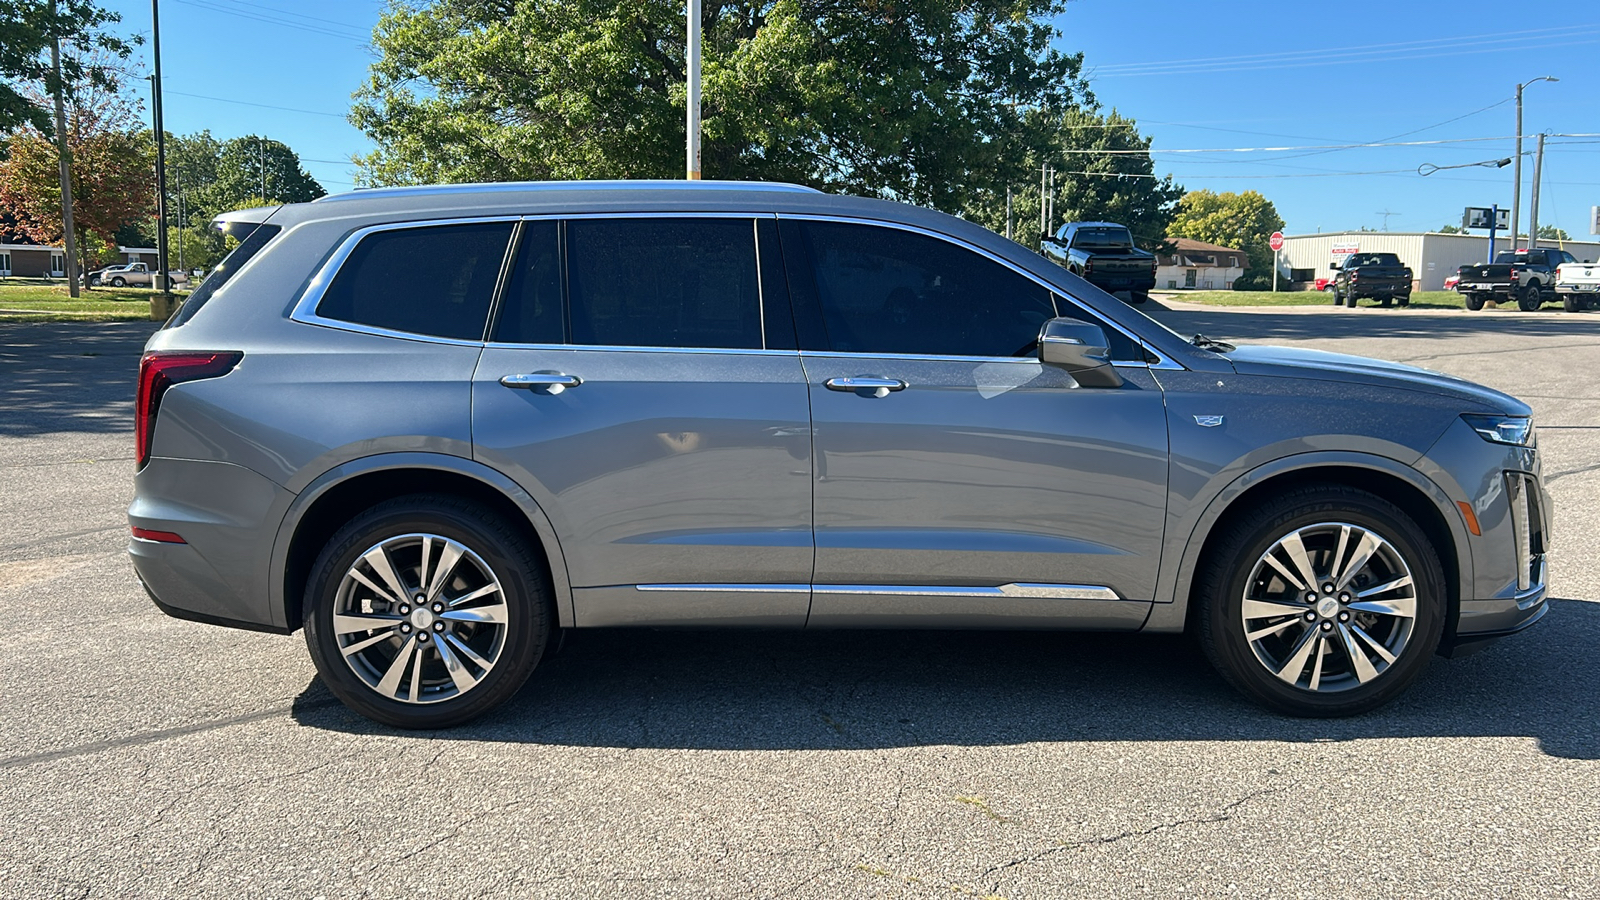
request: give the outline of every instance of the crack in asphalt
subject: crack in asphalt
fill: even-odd
[[[980,879],[1056,854],[1092,846],[1103,846],[1129,838],[1145,836],[1190,825],[1210,824],[1228,821],[1233,818],[1232,811],[1252,800],[1265,795],[1278,792],[1279,788],[1265,788],[1246,795],[1226,805],[1211,815],[1159,823],[1148,828],[1121,832],[1078,841],[1064,842],[992,867],[979,874]],[[996,878],[990,891],[999,891],[1000,879]]]

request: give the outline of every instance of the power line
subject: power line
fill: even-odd
[[[327,112],[301,109],[209,96],[183,92],[166,89],[164,93],[218,102],[306,114],[332,117],[341,119],[345,119],[347,115]]]
[[[1313,146],[1284,146],[1262,147],[1160,149],[1139,150],[1129,149],[1061,149],[1053,152],[1077,155],[1104,154],[1109,155],[1133,155],[1156,154],[1274,152],[1304,150],[1334,150],[1433,145],[1509,140],[1509,136],[1466,138],[1395,142],[1378,142]]]
[[[365,37],[359,37],[351,31],[342,31],[317,25],[279,18],[267,13],[259,13],[230,8],[208,0],[176,0],[176,2],[193,7],[236,17],[348,41],[365,46],[368,42]]]

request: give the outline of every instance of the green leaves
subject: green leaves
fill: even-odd
[[[1061,111],[1090,96],[1078,76],[1081,59],[1050,48],[1056,30],[1047,21],[1065,6],[1061,0],[772,0],[765,2],[707,2],[704,11],[703,117],[704,177],[793,181],[832,190],[896,198],[959,212],[981,195],[1004,191],[999,154],[1016,148],[1025,110]],[[685,134],[685,26],[682,3],[654,0],[530,0],[515,4],[482,0],[442,0],[422,7],[393,1],[374,32],[378,55],[350,117],[378,147],[359,162],[363,182],[374,184],[529,179],[683,177]]]
[[[1247,277],[1239,280],[1248,286],[1254,284],[1270,285],[1274,254],[1269,245],[1270,235],[1284,227],[1284,223],[1272,203],[1256,191],[1217,194],[1206,189],[1187,193],[1181,201],[1178,212],[1169,229],[1170,234],[1241,249],[1246,253],[1249,261]]]

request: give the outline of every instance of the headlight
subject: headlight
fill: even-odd
[[[1462,414],[1461,418],[1486,440],[1491,442],[1519,446],[1533,446],[1534,430],[1531,418],[1499,415]]]

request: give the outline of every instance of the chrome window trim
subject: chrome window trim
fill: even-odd
[[[486,345],[488,349],[506,350],[565,351],[572,352],[593,351],[649,353],[739,355],[750,356],[796,356],[799,350],[763,349],[663,347],[655,346],[562,344],[490,342]]]
[[[990,587],[979,586],[903,585],[842,585],[824,584],[812,585],[812,591],[819,594],[858,595],[910,595],[1007,599],[1023,598],[1121,601],[1125,600],[1114,589],[1099,585],[1029,583],[1009,583]]]
[[[831,222],[893,228],[941,240],[971,251],[1052,292],[1068,297],[1092,315],[1093,311],[1074,296],[1034,275],[1019,268],[985,248],[960,238],[926,228],[888,220],[820,214],[777,213],[779,219]],[[1167,370],[1186,370],[1182,364],[1172,360],[1138,336],[1116,323],[1095,315],[1096,322],[1123,335],[1157,358],[1156,363],[1112,360],[1113,367]],[[953,357],[943,356],[935,358],[984,359],[996,359],[991,357]]]
[[[957,362],[980,364],[1005,363],[1043,365],[1037,357],[1000,357],[923,354],[873,353],[846,351],[811,351],[801,350],[802,357],[809,359],[834,358],[853,359],[873,359],[915,361]],[[1136,368],[1138,364],[1130,364]]]
[[[483,340],[459,339],[401,331],[322,317],[316,314],[316,310],[332,281],[361,240],[373,233],[409,229],[492,223],[518,223],[528,217],[513,215],[470,217],[389,222],[362,227],[350,233],[316,272],[290,313],[289,319],[299,323],[356,333],[449,345],[476,347],[483,346]],[[489,312],[491,318],[497,298],[492,296]],[[504,253],[512,252],[514,245],[509,239]],[[513,238],[517,229],[513,227]]]
[[[753,593],[809,593],[813,588],[806,584],[748,584],[714,583],[699,584],[690,583],[668,583],[664,584],[639,584],[634,586],[637,591],[646,592],[730,592]]]

